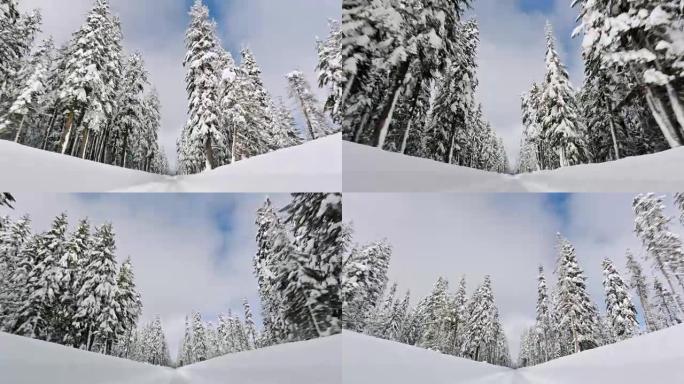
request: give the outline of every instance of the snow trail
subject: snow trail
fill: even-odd
[[[103,164],[23,146],[9,141],[0,140],[0,167],[3,171],[3,185],[15,192],[40,190],[46,192],[232,192],[324,192],[341,190],[342,168],[342,141],[340,133],[301,145],[258,156],[196,175],[184,176],[166,176],[146,173]]]
[[[514,175],[501,174],[447,164],[425,159],[384,151],[371,147],[344,141],[343,148],[344,192],[353,192],[499,192],[642,192],[646,190],[678,190],[684,182],[684,174],[681,170],[681,165],[684,161],[684,147],[654,154],[627,158],[608,163],[571,166],[551,171],[542,171],[528,174]]]

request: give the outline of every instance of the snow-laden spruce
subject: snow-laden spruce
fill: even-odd
[[[106,224],[92,231],[88,220],[81,220],[72,232],[68,231],[67,215],[63,214],[56,217],[47,233],[33,235],[28,216],[14,221],[4,218],[0,227],[0,263],[3,273],[3,279],[0,285],[0,327],[2,331],[102,353],[120,355],[136,324],[142,308],[140,296],[135,287],[133,270],[129,259],[118,267],[115,257],[115,240],[111,225]]]

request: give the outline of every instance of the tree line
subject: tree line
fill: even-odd
[[[477,86],[477,49],[479,42],[479,27],[475,20],[463,20],[463,13],[472,5],[470,0],[409,1],[405,0],[343,0],[342,33],[342,60],[339,91],[330,101],[342,126],[345,140],[405,154],[463,166],[498,172],[508,172],[509,166],[503,143],[491,127],[475,97]]]
[[[684,246],[679,236],[671,231],[671,219],[665,215],[664,199],[653,194],[641,194],[634,199],[635,233],[644,246],[643,261],[650,264],[650,271],[627,249],[624,273],[620,273],[612,260],[606,258],[601,262],[605,297],[605,313],[602,317],[588,294],[584,273],[577,260],[575,250],[568,240],[559,236],[559,255],[555,273],[558,279],[555,290],[549,293],[543,269],[539,268],[536,322],[522,337],[519,365],[526,366],[538,364],[560,357],[612,343],[679,324],[684,320],[684,303],[681,296],[684,292]],[[684,225],[684,194],[675,194],[674,201],[682,214],[681,218]],[[631,293],[635,294],[641,309],[641,323]]]
[[[409,291],[402,297],[396,297],[397,283],[387,289],[388,279],[387,275],[392,249],[385,241],[355,248],[345,256],[343,263],[342,286],[343,308],[343,325],[346,329],[463,358],[504,366],[511,366],[511,360],[507,341],[495,302],[490,275],[485,277],[469,298],[466,292],[466,278],[462,278],[454,291],[450,292],[448,279],[440,277],[427,297],[421,299],[414,307],[410,304],[411,296]]]
[[[2,75],[0,94],[0,138],[37,148],[108,164],[155,173],[169,174],[168,161],[158,138],[161,122],[159,96],[150,82],[142,55],[136,52],[129,55],[123,51],[123,36],[119,19],[112,14],[108,0],[96,0],[83,25],[66,44],[57,48],[50,37],[36,44],[36,36],[40,32],[41,16],[38,10],[28,14],[19,14],[15,0],[3,0],[3,12],[0,16]],[[251,51],[246,48],[241,51],[241,64],[237,65],[231,54],[222,47],[208,9],[200,0],[196,0],[190,11],[191,20],[185,39],[187,51],[183,64],[187,71],[188,119],[177,142],[178,174],[193,174],[262,154],[333,134],[339,130],[301,71],[293,71],[287,75],[289,93],[303,113],[308,138],[302,137],[292,112],[283,101],[274,99],[267,91],[261,79],[261,71]],[[328,38],[317,42],[319,85],[332,91],[341,52],[339,22],[331,21],[331,33]]]
[[[167,161],[158,141],[160,122],[160,106],[157,93],[148,80],[149,76],[140,53],[127,54],[122,50],[123,36],[119,19],[113,15],[106,0],[97,0],[84,23],[62,47],[56,47],[50,36],[36,45],[35,41],[41,25],[41,13],[37,10],[20,16],[13,0],[4,1],[14,12],[0,16],[0,32],[3,36],[0,49],[4,54],[0,71],[3,79],[0,91],[0,138],[8,139],[29,146],[107,164],[156,173],[167,173]]]
[[[238,66],[231,54],[223,48],[216,30],[216,23],[210,18],[209,10],[200,0],[196,0],[190,12],[191,22],[186,34],[187,53],[183,64],[187,71],[186,86],[188,93],[188,119],[178,143],[179,174],[191,174],[214,168],[275,150],[300,144],[305,140],[300,134],[291,113],[281,100],[274,100],[267,91],[261,79],[261,71],[250,49],[242,49],[241,62]],[[313,140],[335,133],[337,129],[325,112],[301,71],[292,71],[287,77],[291,96],[303,112],[308,139]],[[335,34],[335,23],[331,22],[331,35],[327,40],[318,42],[319,62],[319,72],[322,86],[327,84],[329,70],[334,64],[339,51]]]
[[[681,6],[678,1],[576,0],[571,3],[579,10],[579,24],[572,36],[584,35],[582,54],[585,66],[585,80],[580,90],[575,92],[556,50],[551,25],[547,25],[547,49],[546,60],[547,72],[543,81],[532,88],[522,99],[522,110],[524,130],[518,166],[518,172],[529,172],[588,163],[598,163],[657,152],[684,145],[684,109],[682,105],[682,51],[677,42],[684,27]]]
[[[132,265],[129,258],[117,264],[115,235],[111,224],[104,224],[93,229],[87,219],[80,220],[73,232],[68,232],[68,223],[66,213],[56,217],[47,233],[32,234],[30,217],[26,216],[14,221],[6,217],[0,218],[0,331],[106,354],[117,354],[120,341],[134,329],[142,309],[141,298],[136,289]]]

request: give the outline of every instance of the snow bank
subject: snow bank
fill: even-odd
[[[348,332],[343,333],[343,375],[345,384],[374,384],[381,383],[404,384],[426,383],[435,384],[575,384],[605,384],[684,383],[684,324],[618,343],[558,359],[538,366],[516,370],[479,363],[397,343]]]
[[[428,383],[433,384],[488,383],[505,383],[512,370],[505,368],[455,357],[403,344],[370,337],[351,332],[343,332],[343,383],[348,384],[376,384],[381,383],[404,384]]]
[[[301,145],[252,158],[197,175],[174,177],[155,175],[102,164],[20,145],[12,142],[0,140],[0,179],[4,189],[14,192],[106,192],[110,191],[129,192],[265,192],[329,192],[341,190],[342,156],[341,133]]]
[[[684,324],[667,329],[637,337],[618,343],[587,351],[552,361],[542,365],[517,371],[528,383],[533,384],[553,383],[558,384],[597,384],[618,383],[622,384],[665,383],[684,383]]]
[[[170,368],[159,367],[83,351],[37,340],[0,333],[0,383],[19,384],[222,384],[227,382],[257,384],[336,384],[342,383],[341,358],[341,336],[337,336],[304,342],[288,344],[226,356],[175,370]]]
[[[382,191],[403,192],[455,191],[470,192],[623,192],[666,191],[679,190],[684,183],[684,172],[681,167],[684,162],[684,148],[675,149],[651,155],[628,158],[608,163],[584,165],[523,175],[505,175],[445,164],[429,160],[407,156],[353,143],[343,142],[344,192],[378,192]]]
[[[116,383],[127,384],[169,384],[175,375],[172,369],[153,366],[79,350],[41,341],[0,333],[0,382],[10,384],[112,384]]]
[[[254,384],[340,384],[342,380],[342,367],[341,363],[342,347],[342,335],[308,341],[281,345],[252,351],[229,355],[178,369],[178,373],[189,383],[196,384],[247,383]]]

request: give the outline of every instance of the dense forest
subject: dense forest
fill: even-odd
[[[159,147],[160,109],[158,95],[149,81],[141,53],[126,54],[123,49],[123,36],[119,19],[112,14],[107,1],[97,0],[84,23],[63,46],[56,47],[51,37],[39,42],[35,41],[41,29],[41,15],[39,10],[20,15],[14,0],[3,0],[4,13],[0,15],[1,86],[0,91],[0,138],[11,140],[29,146],[107,164],[156,173],[168,173],[168,166],[163,150]]]
[[[263,328],[258,330],[249,302],[244,301],[242,319],[230,311],[219,315],[216,325],[203,321],[200,313],[194,311],[186,320],[185,334],[176,360],[172,359],[160,317],[156,316],[147,325],[140,322],[143,307],[141,295],[137,288],[130,258],[118,264],[116,254],[116,237],[111,223],[92,228],[88,219],[81,220],[70,233],[66,213],[56,217],[47,233],[33,233],[29,216],[14,220],[7,217],[0,218],[0,331],[60,344],[71,347],[157,365],[183,366],[228,354],[284,343],[329,336],[340,332],[341,305],[339,292],[341,267],[340,256],[348,243],[342,225],[341,194],[295,194],[288,205],[278,211],[269,201],[256,213],[257,235],[257,253],[254,258],[254,270],[261,302]],[[3,195],[3,202],[11,203],[12,199]]]
[[[684,115],[682,85],[682,53],[681,38],[684,28],[680,1],[640,1],[576,0],[571,3],[579,12],[579,24],[572,37],[583,35],[582,54],[585,66],[584,81],[579,91],[575,91],[570,83],[568,74],[558,55],[551,25],[547,25],[546,74],[542,82],[533,85],[530,91],[523,96],[522,105],[524,132],[518,167],[520,173],[590,163],[599,163],[658,152],[684,144]]]
[[[522,335],[520,354],[516,362],[511,359],[493,293],[491,277],[487,276],[468,298],[464,276],[452,291],[446,278],[440,277],[427,297],[412,302],[410,292],[398,298],[396,282],[388,288],[388,277],[392,248],[386,241],[355,247],[344,256],[342,277],[343,325],[345,329],[478,361],[505,366],[529,366],[682,323],[684,319],[684,280],[684,243],[670,228],[672,219],[665,215],[663,198],[648,193],[634,198],[635,234],[644,246],[643,261],[653,268],[647,269],[628,249],[624,273],[608,257],[595,265],[603,270],[605,311],[601,313],[589,294],[585,274],[578,261],[575,250],[569,240],[558,234],[557,251],[554,274],[556,281],[553,288],[549,289],[543,267],[539,267],[536,323]],[[684,225],[684,194],[676,194],[675,200]],[[637,297],[642,317],[638,315],[637,306],[631,297]]]
[[[477,20],[464,20],[464,14],[477,0],[408,1],[404,0],[343,0],[341,94],[333,101],[346,140],[404,154],[457,165],[499,172],[530,172],[588,163],[597,163],[658,152],[684,144],[684,114],[682,86],[682,8],[679,1],[575,0],[571,3],[579,12],[579,25],[572,36],[584,35],[582,54],[585,65],[584,82],[578,92],[574,89],[558,53],[551,25],[547,25],[546,72],[542,81],[534,84],[522,98],[523,137],[517,164],[510,166],[502,142],[485,118],[486,112],[476,100],[479,30]]]
[[[141,52],[126,53],[123,47],[124,39],[119,18],[112,13],[108,0],[96,0],[81,27],[65,45],[57,47],[51,38],[36,42],[41,30],[41,15],[39,10],[20,15],[16,0],[2,0],[3,11],[0,15],[0,55],[2,81],[0,91],[0,138],[32,147],[126,168],[165,174],[171,173],[164,150],[159,143],[161,124],[161,107],[158,95],[152,84]],[[282,100],[271,97],[263,83],[261,70],[252,52],[246,47],[241,52],[241,63],[237,65],[230,52],[222,47],[215,22],[210,19],[208,7],[196,0],[190,11],[190,20],[185,41],[187,52],[182,64],[185,68],[188,105],[188,119],[177,142],[178,174],[193,174],[336,133],[340,129],[331,119],[331,101],[320,102],[302,71],[295,70],[286,75],[291,98],[302,112],[306,135],[302,134],[293,113]],[[340,22],[330,21],[330,37],[316,42],[319,85],[330,93],[336,92],[341,54]]]

